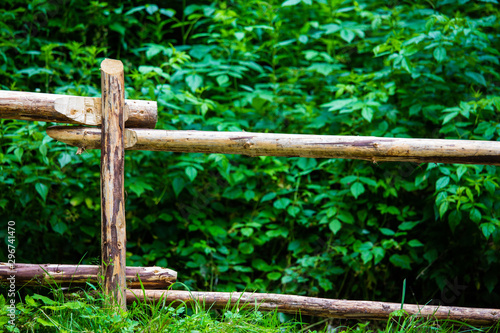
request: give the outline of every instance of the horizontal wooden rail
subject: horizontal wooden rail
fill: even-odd
[[[234,308],[232,307],[251,309],[255,307],[263,311],[271,311],[276,310],[280,312],[333,318],[371,320],[387,320],[391,313],[401,308],[401,304],[384,302],[342,300],[286,295],[278,294],[238,292],[231,293],[227,292],[195,292],[172,290],[127,290],[127,302],[131,303],[138,300],[148,300],[154,302],[161,302],[167,305],[189,304],[197,301],[208,309]],[[456,320],[477,325],[492,325],[500,321],[500,310],[494,309],[455,307],[405,304],[403,309],[410,315],[415,315],[421,317],[426,317],[438,320]]]
[[[251,156],[278,156],[322,158],[360,159],[374,162],[401,161],[422,163],[426,162],[500,165],[500,141],[429,139],[419,139],[348,136],[281,134],[242,132],[189,131],[135,129],[126,129],[125,148],[132,150],[139,150],[204,153],[241,154]],[[47,129],[48,135],[57,140],[75,146],[86,149],[100,149],[101,130],[97,128],[55,126]]]
[[[11,91],[6,91],[0,90],[0,118],[64,123],[86,125],[100,125],[102,116],[101,98],[86,97],[52,94]],[[126,100],[125,105],[126,127],[154,128],[157,121],[157,102],[153,101],[137,100]]]
[[[99,284],[100,266],[96,265],[68,265],[46,264],[24,264],[16,263],[13,270],[10,264],[4,262],[0,264],[0,283],[9,283],[8,278],[15,276],[16,285],[27,285],[36,286],[45,285],[74,286],[83,285],[87,282],[95,284]],[[126,275],[127,285],[132,288],[141,288],[140,280],[145,288],[156,289],[168,288],[172,284],[176,282],[177,276],[177,272],[170,269],[158,267],[126,267]]]

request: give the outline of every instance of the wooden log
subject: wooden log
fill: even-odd
[[[117,60],[105,59],[101,64],[102,112],[101,155],[101,226],[102,270],[104,277],[104,289],[114,303],[126,311],[125,291],[126,287],[125,273],[126,263],[126,231],[124,189],[124,84],[124,71],[122,62]]]
[[[190,131],[134,129],[126,129],[126,149],[135,150],[168,151],[177,152],[239,154],[251,156],[293,156],[297,157],[359,159],[374,162],[384,162],[389,161],[425,163],[431,162],[438,163],[454,163],[500,165],[500,142],[496,141],[398,138],[347,136],[281,134],[238,132]],[[100,145],[100,130],[96,128],[86,128],[57,126],[48,128],[47,133],[53,138],[71,145],[87,149],[98,149]]]
[[[101,98],[84,97],[64,95],[0,90],[0,118],[5,119],[16,119],[34,121],[56,122],[63,123],[87,125],[101,125],[102,106]],[[126,127],[154,128],[157,121],[157,103],[154,101],[132,100],[125,100],[125,111],[127,119],[125,123]]]
[[[8,263],[0,262],[0,283],[7,283],[7,277],[15,276],[16,285],[21,286],[41,286],[56,285],[64,287],[85,285],[87,281],[96,285],[102,283],[101,274],[101,267],[97,265],[68,265],[46,264],[29,264],[17,263],[13,265]],[[127,285],[131,288],[137,288],[141,289],[141,282],[144,287],[148,289],[155,289],[168,288],[177,280],[177,272],[170,269],[159,267],[126,267],[126,275]]]
[[[255,307],[263,311],[272,311],[277,310],[278,312],[344,319],[377,320],[387,320],[391,313],[401,308],[401,304],[384,302],[341,300],[310,297],[278,294],[238,292],[231,293],[227,292],[195,292],[172,290],[133,290],[127,290],[127,302],[132,303],[137,300],[144,301],[161,302],[167,305],[191,304],[197,302],[204,305],[205,309],[238,308],[254,309]],[[440,320],[456,320],[477,325],[492,325],[500,321],[500,309],[492,309],[456,307],[421,305],[404,304],[404,310],[410,315]]]

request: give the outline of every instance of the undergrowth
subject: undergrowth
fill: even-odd
[[[15,326],[9,325],[8,301],[0,294],[0,325],[5,332],[172,332],[321,332],[329,333],[340,332],[491,332],[499,332],[499,324],[491,327],[475,327],[466,323],[454,321],[438,321],[413,315],[402,316],[402,310],[395,311],[387,321],[363,322],[307,317],[286,315],[277,311],[267,312],[259,311],[258,305],[248,304],[240,305],[240,307],[228,305],[223,310],[214,310],[208,304],[198,301],[189,304],[167,303],[164,299],[154,303],[137,300],[128,305],[127,312],[111,305],[104,293],[88,282],[87,288],[63,293],[63,288],[49,288],[38,294],[26,295],[23,301],[16,304]]]

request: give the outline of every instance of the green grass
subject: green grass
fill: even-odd
[[[208,332],[323,332],[327,333],[342,332],[499,332],[499,326],[481,328],[454,321],[434,321],[414,316],[394,317],[385,322],[379,321],[360,323],[329,319],[284,315],[276,312],[261,312],[253,305],[248,305],[242,310],[229,306],[222,310],[213,310],[201,303],[174,305],[162,302],[154,303],[136,302],[128,306],[128,311],[124,312],[109,306],[104,297],[95,287],[89,284],[89,290],[64,295],[59,289],[50,289],[47,296],[36,294],[25,296],[24,301],[17,303],[16,327],[6,325],[7,321],[6,312],[7,307],[5,297],[0,295],[0,326],[7,332]]]

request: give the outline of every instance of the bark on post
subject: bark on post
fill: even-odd
[[[111,298],[111,302],[126,311],[126,305],[125,291],[126,287],[125,271],[126,267],[126,229],[124,199],[124,84],[124,71],[122,62],[117,60],[105,59],[101,64],[102,114],[101,153],[101,224],[102,270],[104,277],[104,290]]]

